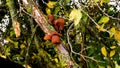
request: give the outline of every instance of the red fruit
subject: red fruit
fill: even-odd
[[[55,20],[54,21],[54,26],[57,31],[61,31],[64,27],[64,22],[65,22],[63,18],[59,18]]]
[[[44,40],[49,40],[54,44],[59,44],[61,42],[60,37],[61,35],[62,37],[62,35],[56,32],[52,32],[48,35],[45,35],[44,38]]]
[[[57,35],[53,35],[52,38],[51,42],[54,44],[59,44],[61,41],[59,36]]]
[[[51,34],[51,36],[55,35],[62,36],[62,34],[55,32],[51,32],[50,36]]]
[[[45,35],[44,38],[44,40],[51,40],[51,37],[53,36],[49,35]]]
[[[48,19],[51,25],[52,24],[53,24],[54,19],[54,15],[53,14],[49,14],[51,15],[48,15]]]

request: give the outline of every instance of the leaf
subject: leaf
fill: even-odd
[[[101,52],[106,58],[107,54],[107,51],[105,47],[105,46],[101,48]]]
[[[73,20],[74,22],[75,27],[77,25],[78,25],[82,17],[82,14],[80,10],[78,9],[73,8],[73,9],[70,14],[69,16],[69,20]]]
[[[50,8],[46,8],[46,12],[48,15],[52,13],[51,12]]]
[[[112,46],[109,48],[114,49],[116,48],[116,46]]]
[[[69,20],[74,20],[74,19],[76,15],[77,9],[74,8],[71,12],[69,16]]]
[[[18,48],[18,42],[14,42],[13,45],[14,43],[15,48]]]
[[[114,37],[115,39],[118,43],[119,45],[120,43],[120,31],[116,30],[115,33]]]
[[[24,49],[26,46],[23,44],[21,44],[20,47],[22,49]]]
[[[53,60],[57,63],[58,63],[58,59],[56,58]]]
[[[98,66],[98,68],[106,68],[103,66]]]
[[[33,68],[29,65],[24,64],[23,66],[27,68]]]
[[[100,5],[103,6],[103,3],[107,3],[111,1],[109,0],[100,0]]]
[[[100,25],[102,26],[96,26],[96,29],[97,27],[99,31],[101,31],[105,32],[106,30],[104,28],[104,24]]]
[[[15,21],[14,20],[13,26],[15,33],[16,37],[19,37],[20,35],[21,29],[20,31],[20,26],[19,22]]]
[[[100,24],[104,23],[104,24],[108,22],[109,21],[109,17],[105,16],[102,16],[100,20],[99,19],[98,24]]]
[[[51,1],[50,0],[47,4],[47,5],[49,8],[53,8],[54,6],[57,2]]]
[[[12,41],[13,42],[8,35],[6,39],[9,43],[10,42]]]
[[[110,57],[114,56],[115,54],[115,50],[111,50],[113,51],[110,51]]]
[[[6,55],[4,55],[0,53],[0,57],[4,58],[5,59],[6,59]]]
[[[114,36],[113,35],[115,34],[115,28],[113,26],[109,31],[110,38]]]
[[[120,68],[120,65],[116,62],[118,61],[114,61],[115,67],[116,68]]]
[[[101,0],[105,3],[106,3],[110,2],[110,0]]]

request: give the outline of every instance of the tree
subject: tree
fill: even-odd
[[[25,65],[26,68],[29,66],[35,68],[40,68],[38,67],[47,68],[99,68],[118,68],[120,63],[119,53],[120,37],[120,27],[119,10],[116,8],[120,5],[113,6],[116,4],[112,5],[111,6],[112,1],[108,0],[89,0],[85,1],[71,0],[56,0],[52,1],[50,0],[46,1],[42,0],[16,0],[18,1],[12,0],[8,0],[4,1],[0,1],[4,3],[0,6],[2,7],[6,7],[7,9],[3,8],[1,12],[4,10],[4,15],[6,15],[10,17],[9,19],[9,23],[6,28],[6,31],[1,30],[1,53],[0,51],[1,57],[8,58],[22,65]],[[4,23],[3,19],[2,18],[1,23],[3,22]],[[7,43],[2,42],[7,40]],[[116,3],[118,2],[114,1],[112,2]],[[54,15],[52,16],[48,17],[50,16],[48,15]],[[2,5],[5,4],[6,2],[6,5]],[[54,43],[53,41],[54,38]]]

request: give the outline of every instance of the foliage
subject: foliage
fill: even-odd
[[[120,62],[120,22],[120,11],[117,10],[115,6],[109,4],[110,0],[91,0],[84,2],[86,1],[68,0],[53,0],[55,1],[48,0],[48,2],[43,1],[45,2],[39,2],[42,3],[38,6],[42,9],[46,17],[46,19],[49,14],[54,14],[55,18],[56,19],[62,16],[65,20],[65,25],[64,29],[60,32],[62,35],[61,40],[65,46],[64,47],[69,51],[71,59],[77,64],[77,66],[84,68],[119,68]],[[55,47],[57,47],[49,41],[46,41],[43,39],[45,35],[43,31],[38,26],[35,22],[35,20],[30,16],[29,11],[20,8],[24,8],[24,7],[20,5],[23,3],[19,2],[15,2],[18,8],[16,9],[18,12],[16,15],[19,22],[21,26],[20,27],[20,37],[16,37],[16,33],[14,32],[14,28],[11,23],[12,23],[8,9],[3,8],[0,11],[4,13],[4,15],[8,15],[9,17],[9,23],[6,27],[6,31],[4,33],[1,28],[0,31],[0,57],[8,58],[14,61],[23,65],[28,65],[33,68],[41,68],[39,67],[46,68],[64,68],[67,64],[59,59],[60,55],[61,55]],[[4,24],[3,18],[0,23],[0,26],[3,22]],[[2,3],[0,6],[4,6]],[[40,7],[44,5],[46,6],[44,7]],[[7,43],[3,42],[7,40]]]

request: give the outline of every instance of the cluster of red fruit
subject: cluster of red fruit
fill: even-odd
[[[54,17],[53,13],[52,15],[51,13],[49,16],[48,14],[48,19],[51,25],[53,25],[57,32],[58,30],[58,32],[61,31],[64,27],[64,21],[65,23],[64,18],[59,18],[55,20]]]
[[[51,25],[53,25],[53,27],[54,27],[56,31],[60,32],[64,27],[64,21],[65,23],[64,18],[59,18],[55,20],[54,17],[54,16],[55,15],[51,14],[49,15],[48,16],[48,20]],[[61,36],[63,36],[59,33],[55,32],[51,32],[50,34],[45,35],[44,40],[49,40],[54,44],[59,44],[61,42],[60,37]]]

